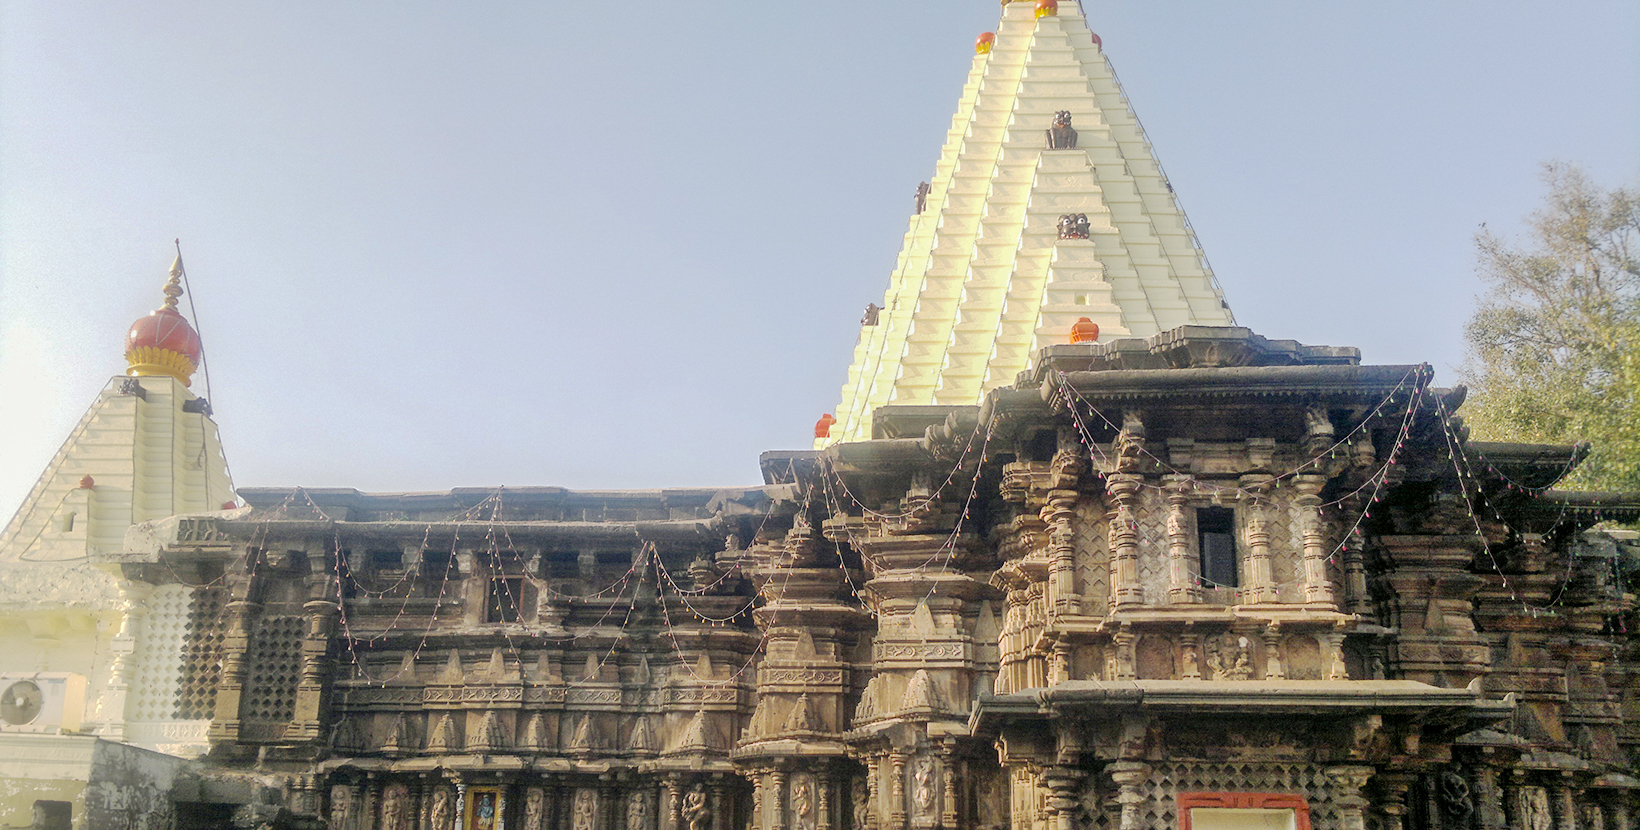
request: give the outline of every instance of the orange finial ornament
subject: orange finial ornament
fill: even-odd
[[[814,438],[829,438],[831,426],[837,423],[837,419],[830,413],[825,413],[816,423],[814,429]]]
[[[1058,15],[1058,4],[1057,0],[1037,0],[1035,8],[1035,18],[1040,18]]]
[[[995,44],[996,36],[994,32],[984,32],[975,40],[975,50],[976,54],[987,54],[991,52]]]
[[[179,249],[162,292],[164,296],[163,306],[132,324],[125,337],[125,354],[129,367],[126,374],[133,376],[170,376],[188,386],[202,356],[202,345],[197,333],[178,310],[178,300],[183,293],[181,282],[183,267]]]
[[[1099,335],[1099,326],[1087,317],[1082,317],[1071,327],[1070,338],[1070,343],[1096,342]]]

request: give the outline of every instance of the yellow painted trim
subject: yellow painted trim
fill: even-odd
[[[191,377],[197,367],[186,356],[174,351],[150,346],[132,348],[126,355],[129,366],[127,374],[131,376],[167,376],[175,378],[187,386],[191,385]]]

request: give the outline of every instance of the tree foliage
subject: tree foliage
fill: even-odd
[[[1640,490],[1640,260],[1640,187],[1601,189],[1575,166],[1550,164],[1542,174],[1549,191],[1546,205],[1529,218],[1530,238],[1524,245],[1513,244],[1484,229],[1477,235],[1478,271],[1489,287],[1465,329],[1470,352],[1462,374],[1474,393],[1463,415],[1476,437],[1493,440],[1557,443],[1591,442],[1591,456],[1563,487]]]

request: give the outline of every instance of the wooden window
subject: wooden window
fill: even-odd
[[[1308,803],[1302,796],[1288,793],[1211,792],[1180,793],[1176,801],[1180,830],[1311,830]]]
[[[1234,529],[1234,512],[1231,508],[1215,507],[1203,507],[1196,510],[1201,578],[1211,587],[1234,587],[1238,586],[1237,559]]]

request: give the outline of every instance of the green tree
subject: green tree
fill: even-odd
[[[1546,205],[1529,218],[1530,236],[1525,245],[1511,244],[1484,228],[1477,234],[1478,272],[1489,285],[1466,329],[1469,351],[1463,375],[1474,394],[1463,415],[1478,439],[1552,443],[1591,442],[1590,459],[1561,487],[1640,490],[1640,260],[1640,187],[1601,189],[1574,165],[1548,164],[1542,174],[1549,191]]]

